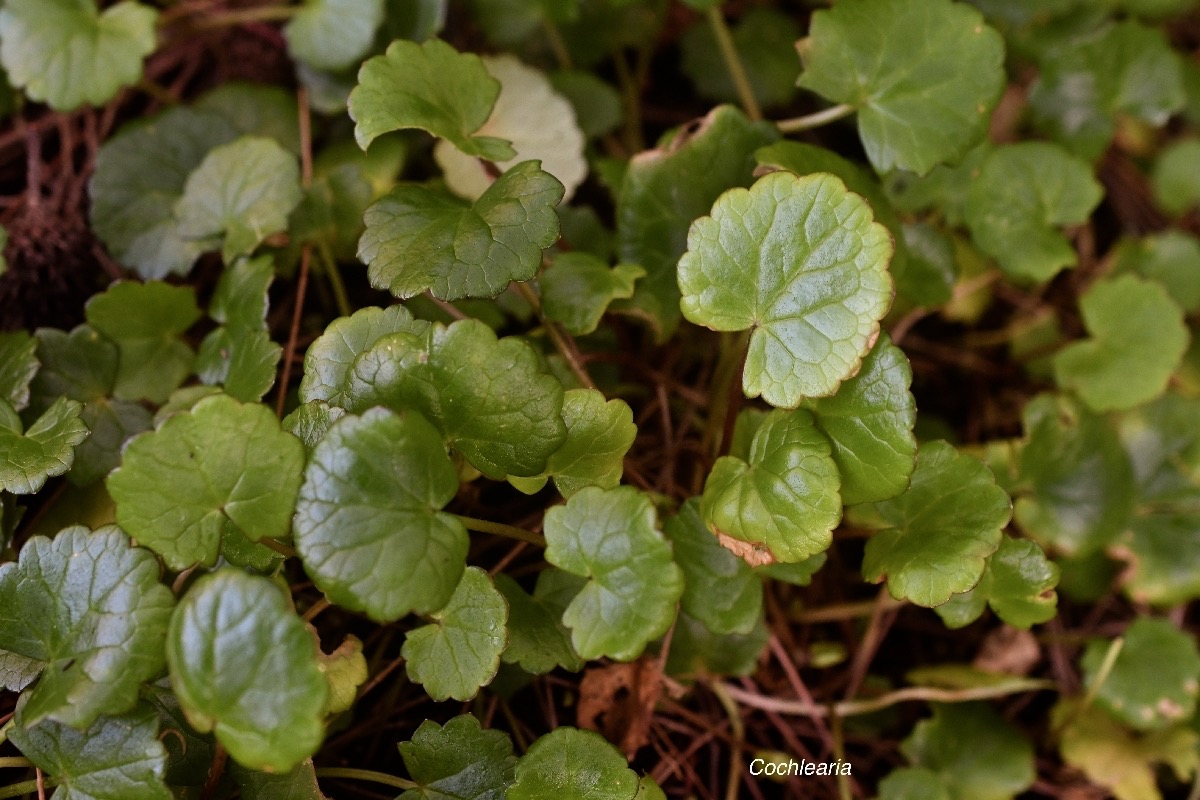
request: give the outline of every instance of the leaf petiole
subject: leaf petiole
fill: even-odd
[[[58,779],[48,778],[41,781],[35,779],[5,787],[0,787],[0,800],[19,797],[39,791],[40,788],[51,788],[59,785],[61,781]]]
[[[720,52],[737,92],[740,102],[748,117],[754,122],[763,119],[761,110],[729,29],[719,5],[714,5],[707,10],[707,18],[717,42]]]
[[[533,544],[540,547],[546,547],[546,541],[543,536],[519,527],[458,515],[453,515],[469,530],[503,536]]]
[[[340,778],[367,781],[405,790],[418,789],[419,785],[415,782],[383,773],[367,770],[348,768],[323,768],[315,770],[317,778]]]
[[[799,117],[777,121],[776,125],[780,132],[786,134],[809,130],[820,127],[851,115],[857,110],[854,106],[847,104],[840,104],[815,113]]]

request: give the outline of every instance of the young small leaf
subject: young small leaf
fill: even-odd
[[[370,49],[384,16],[384,0],[306,0],[300,9],[285,27],[283,32],[292,58],[317,70],[336,71],[354,66]]]
[[[588,163],[584,156],[585,138],[576,121],[575,112],[569,101],[558,93],[543,73],[512,56],[483,56],[484,67],[502,85],[492,113],[476,135],[494,137],[511,142],[515,155],[496,164],[501,172],[508,171],[520,162],[537,159],[544,170],[563,184],[564,199],[569,201],[588,173]],[[434,157],[443,171],[449,189],[462,197],[474,199],[484,194],[492,180],[479,159],[463,152],[446,139],[435,144]]]
[[[749,565],[720,544],[717,538],[707,529],[699,512],[699,502],[694,498],[684,503],[678,514],[666,523],[665,532],[673,544],[675,559],[684,573],[685,585],[680,607],[714,634],[749,634],[761,620],[763,596],[762,581]]]
[[[502,657],[504,663],[517,664],[522,670],[535,675],[545,674],[560,666],[570,671],[578,671],[584,663],[574,650],[570,631],[562,622],[562,616],[574,594],[559,590],[562,585],[571,584],[576,592],[582,587],[582,581],[573,575],[551,568],[540,572],[533,596],[528,595],[515,580],[504,574],[497,574],[494,583],[509,604],[508,643]]]
[[[750,185],[755,165],[753,152],[779,137],[773,126],[749,121],[736,107],[718,106],[701,120],[683,128],[660,147],[642,152],[632,158],[620,186],[617,207],[617,227],[620,261],[641,265],[648,275],[636,285],[633,298],[614,304],[615,308],[645,319],[653,328],[657,338],[662,342],[674,332],[680,319],[676,263],[687,248],[689,228],[693,220],[709,212],[714,202],[728,188]]]
[[[225,535],[239,534],[255,542],[264,537],[287,537],[304,463],[304,448],[296,438],[282,430],[275,415],[262,404],[242,404],[227,396],[219,395],[204,399],[187,412],[171,417],[154,431],[135,438],[125,450],[123,465],[108,477],[107,487],[117,505],[116,521],[142,544],[158,552],[173,569],[181,570],[194,564],[215,565]]]
[[[566,437],[562,445],[549,458],[543,475],[527,478],[509,477],[509,481],[520,490],[530,494],[540,490],[550,476],[565,499],[589,485],[609,489],[619,485],[623,470],[624,458],[636,437],[637,429],[633,422],[632,411],[624,400],[616,399],[606,401],[602,393],[589,389],[573,389],[564,393],[562,417],[566,430]]]
[[[549,319],[560,322],[569,333],[578,336],[589,334],[596,330],[604,313],[613,300],[633,297],[636,280],[646,275],[645,270],[638,265],[620,264],[611,268],[602,260],[588,253],[568,252],[557,255],[552,266],[539,279],[544,312]]]
[[[408,632],[402,650],[409,678],[422,686],[436,702],[452,698],[462,701],[471,699],[495,677],[507,641],[506,628],[509,607],[502,594],[496,590],[487,574],[477,567],[467,567],[447,605],[429,615],[433,622]]]
[[[142,60],[155,49],[158,12],[153,8],[131,0],[123,0],[101,12],[94,0],[8,0],[0,13],[0,59],[13,86],[23,89],[30,99],[46,103],[56,110],[68,111],[85,104],[100,106],[112,99],[122,87],[136,83],[142,76]]]
[[[384,409],[371,409],[360,417],[346,416],[337,421],[312,452],[295,512],[294,531],[296,546],[309,575],[330,600],[347,609],[363,612],[377,621],[392,621],[413,611],[428,614],[445,606],[462,576],[468,544],[467,532],[456,518],[438,511],[458,493],[458,476],[435,429],[416,412],[397,414]]]
[[[399,750],[410,775],[419,787],[404,792],[398,800],[501,800],[505,790],[512,782],[516,758],[509,738],[503,731],[483,729],[476,717],[465,714],[452,718],[443,727],[430,720],[424,721],[414,733],[411,741],[399,743]]]
[[[363,652],[363,643],[351,633],[332,653],[319,655],[319,666],[325,677],[329,689],[327,701],[323,713],[327,716],[338,715],[350,709],[356,700],[358,691],[369,678],[368,664]]]
[[[949,628],[959,628],[971,623],[981,615],[985,605],[989,605],[1003,621],[1015,627],[1025,629],[1053,618],[1056,612],[1057,596],[1054,589],[1059,579],[1059,567],[1048,559],[1037,544],[1028,540],[1020,540],[1005,536],[996,552],[989,556],[986,569],[978,584],[966,593],[953,595],[948,602],[937,607],[936,611]]]
[[[1195,711],[1200,690],[1200,652],[1193,636],[1176,628],[1169,620],[1139,617],[1124,632],[1124,645],[1096,692],[1096,702],[1115,718],[1136,730],[1160,730],[1189,719]],[[1089,642],[1081,661],[1086,683],[1089,687],[1101,680],[1100,670],[1112,642],[1102,639],[1094,639]]]
[[[863,576],[876,584],[886,579],[889,592],[895,599],[906,599],[918,605],[933,607],[946,602],[952,594],[966,592],[978,583],[984,572],[987,557],[997,550],[1011,514],[1010,500],[986,466],[972,457],[958,453],[952,445],[940,441],[923,444],[917,453],[917,464],[908,489],[898,497],[875,505],[875,511],[892,527],[874,535],[867,541],[863,564]]]
[[[418,185],[402,185],[367,209],[364,219],[367,227],[360,241],[358,257],[367,264],[371,284],[403,299],[431,290],[437,298],[452,300],[468,297],[493,297],[512,282],[531,280],[541,266],[542,250],[559,239],[559,222],[553,208],[563,199],[563,186],[555,177],[542,170],[538,161],[523,161],[503,174],[471,205]]]
[[[22,434],[19,418],[7,401],[0,399],[0,490],[16,494],[31,494],[40,490],[48,478],[64,474],[70,469],[74,461],[76,446],[89,436],[89,431],[80,418],[83,408],[78,402],[61,397]]]
[[[191,725],[202,734],[211,731],[234,759],[248,768],[286,773],[318,750],[324,735],[322,716],[329,688],[319,667],[317,641],[291,609],[283,593],[268,579],[227,568],[200,578],[181,600],[172,617],[167,640],[167,653],[172,685]]]
[[[908,359],[900,349],[894,346],[886,333],[882,333],[864,360],[858,374],[844,382],[835,396],[806,401],[805,407],[813,414],[817,428],[824,433],[832,445],[832,456],[841,476],[840,492],[843,505],[852,505],[889,499],[904,491],[914,468],[917,445],[912,432],[916,418],[915,400],[909,390],[912,374]]]
[[[1188,348],[1189,336],[1183,313],[1160,285],[1128,275],[1096,282],[1080,299],[1080,311],[1091,338],[1073,343],[1054,356],[1055,375],[1060,386],[1074,390],[1089,407],[1097,411],[1128,409],[1154,399],[1165,391],[1171,375]]]
[[[178,387],[191,371],[195,354],[179,337],[201,316],[191,287],[178,287],[159,282],[144,283],[122,281],[111,285],[103,294],[93,296],[86,306],[86,316],[90,325],[118,345],[119,357],[114,394],[123,399],[163,403],[173,390]]]
[[[878,334],[879,322],[892,302],[893,286],[887,267],[894,246],[885,228],[874,221],[870,207],[836,178],[825,173],[802,177],[779,171],[760,179],[750,190],[734,189],[719,197],[710,215],[694,221],[688,236],[688,250],[677,264],[682,313],[692,322],[721,331],[752,330],[743,378],[743,390],[748,397],[760,396],[776,407],[795,408],[805,398],[833,395],[842,381],[855,374]]]
[[[92,532],[80,525],[63,530],[52,540],[36,535],[22,547],[19,562],[0,565],[0,649],[36,663],[41,679],[26,695],[22,713],[27,727],[46,719],[83,729],[93,724],[101,715],[128,712],[137,702],[139,684],[156,676],[164,665],[161,645],[175,600],[168,589],[159,583],[160,569],[150,551],[132,547],[127,536],[112,525]]]
[[[1036,778],[1033,746],[1020,729],[1001,717],[984,703],[933,704],[933,718],[919,723],[900,748],[915,766],[926,768],[936,773],[951,797],[975,800],[1008,800],[1026,790]]]
[[[220,249],[226,263],[231,264],[237,256],[248,255],[270,235],[286,230],[289,215],[301,200],[300,171],[296,158],[270,138],[244,136],[228,144],[214,148],[188,177],[182,196],[177,202],[174,211],[182,238],[201,241],[207,249]]]
[[[500,83],[490,76],[478,55],[460,53],[442,40],[432,39],[421,44],[403,40],[393,41],[384,55],[375,57],[364,63],[359,73],[359,82],[349,97],[349,114],[356,123],[355,138],[364,151],[376,137],[388,132],[408,128],[418,128],[451,142],[466,154],[501,162],[515,156],[515,150],[504,140],[483,136],[474,136],[490,116],[500,90]]]
[[[84,731],[48,719],[36,725],[26,725],[20,705],[17,711],[16,726],[10,733],[11,740],[25,756],[47,775],[62,781],[53,796],[58,800],[171,800],[174,796],[163,781],[167,757],[166,751],[158,736],[158,717],[150,706],[142,704],[122,716],[101,716]]]
[[[832,530],[840,522],[842,507],[839,492],[840,478],[827,438],[816,428],[810,412],[777,410],[768,415],[754,435],[747,459],[728,456],[718,459],[706,481],[699,511],[710,531],[747,544],[736,551],[752,564],[802,561],[827,549],[832,541]]]
[[[515,781],[506,794],[506,800],[545,800],[550,797],[574,800],[634,800],[639,788],[638,777],[628,766],[624,757],[598,733],[564,726],[556,729],[538,739],[516,765]]]
[[[500,480],[508,475],[526,476],[540,474],[566,437],[562,417],[562,386],[556,378],[544,372],[532,348],[517,338],[498,339],[491,329],[477,320],[462,320],[445,327],[436,323],[421,339],[405,333],[384,337],[355,359],[349,383],[347,409],[354,412],[381,404],[396,410],[410,408],[422,413],[441,430],[446,442],[484,474]]]
[[[1064,267],[1074,266],[1077,257],[1074,247],[1057,227],[1084,223],[1103,197],[1103,188],[1093,176],[1089,165],[1056,145],[1042,142],[1024,142],[996,148],[985,158],[978,177],[970,185],[966,206],[966,220],[975,241],[983,251],[995,258],[1003,269],[1013,277],[1041,282],[1049,279]],[[1021,241],[1021,247],[1013,247],[1013,241]]]
[[[1003,38],[970,6],[945,0],[862,0],[813,14],[809,38],[800,53],[805,67],[798,84],[835,102],[849,104],[858,109],[858,130],[871,163],[879,173],[903,169],[923,174],[939,163],[956,161],[985,135],[990,115],[1005,86]]]
[[[609,490],[589,486],[572,496],[565,505],[552,507],[545,514],[546,560],[568,572],[589,579],[563,615],[563,620],[572,631],[572,640],[579,655],[587,660],[606,656],[625,662],[640,655],[649,641],[666,632],[675,616],[675,606],[684,589],[682,572],[671,558],[671,547],[658,530],[655,509],[647,496],[628,486]]]

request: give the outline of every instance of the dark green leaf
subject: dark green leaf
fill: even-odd
[[[60,396],[22,435],[19,417],[6,400],[0,399],[0,490],[16,494],[31,494],[40,490],[48,478],[64,474],[71,468],[75,457],[75,447],[88,437],[89,431],[80,418],[83,408],[78,402]]]
[[[966,593],[953,595],[948,602],[937,607],[936,611],[950,629],[962,627],[979,618],[985,605],[990,605],[994,612],[1009,625],[1024,629],[1053,618],[1056,612],[1057,596],[1054,591],[1059,579],[1059,567],[1047,559],[1040,547],[1032,541],[1015,539],[1005,536],[996,552],[989,556],[986,569],[978,584]]]
[[[296,60],[319,70],[334,71],[354,66],[369,50],[384,16],[384,0],[305,0],[304,4],[284,28],[290,54]]]
[[[29,404],[31,383],[39,369],[39,360],[36,354],[39,342],[22,330],[0,334],[0,400],[5,400],[15,411],[21,411]]]
[[[963,800],[1007,800],[1028,789],[1035,779],[1033,746],[1020,730],[983,703],[933,704],[933,717],[918,724],[900,748],[915,766],[926,768],[936,773],[951,797]]]
[[[515,781],[506,794],[506,800],[545,800],[550,797],[565,800],[633,800],[638,790],[638,776],[628,767],[624,757],[598,733],[563,726],[538,739],[516,765]]]
[[[707,674],[720,675],[749,676],[756,669],[759,656],[767,646],[771,633],[761,617],[748,634],[717,634],[712,632],[699,620],[692,617],[685,611],[681,611],[675,626],[665,669],[668,674],[675,676],[691,676]]]
[[[685,586],[680,607],[714,634],[749,634],[761,620],[763,598],[762,581],[745,561],[726,549],[706,527],[699,513],[699,501],[694,498],[684,503],[678,514],[668,521],[664,530],[674,546],[675,560],[683,571]]]
[[[1179,216],[1200,204],[1200,193],[1197,189],[1198,164],[1200,160],[1200,140],[1184,139],[1170,144],[1159,153],[1151,173],[1151,186],[1155,201],[1161,208],[1173,216]]]
[[[399,743],[399,750],[410,775],[420,788],[405,791],[399,800],[503,800],[505,790],[513,780],[513,771],[516,761],[510,739],[502,731],[484,730],[475,717],[464,714],[451,719],[443,727],[428,719],[419,726],[410,741]]]
[[[635,282],[646,274],[644,269],[636,265],[620,264],[610,269],[604,261],[590,254],[569,252],[557,255],[552,266],[539,279],[544,312],[548,318],[561,323],[568,332],[577,336],[589,334],[596,330],[604,313],[613,300],[631,298],[634,293]]]
[[[495,579],[496,588],[502,593],[509,605],[508,644],[502,656],[504,663],[518,664],[523,671],[536,675],[544,674],[560,666],[570,671],[578,671],[585,663],[576,653],[572,644],[570,632],[562,622],[562,616],[572,597],[563,597],[564,592],[550,591],[556,584],[579,580],[574,576],[550,568],[540,573],[534,595],[530,596],[511,577],[499,573]]]

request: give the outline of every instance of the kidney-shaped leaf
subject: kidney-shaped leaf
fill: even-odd
[[[777,410],[768,415],[753,436],[746,460],[731,455],[718,459],[706,481],[700,504],[700,514],[711,531],[747,545],[736,551],[752,563],[800,562],[829,548],[833,530],[841,519],[842,504],[839,493],[840,476],[827,439],[816,427],[810,412]]]
[[[569,252],[559,254],[554,261],[553,266],[539,278],[543,307],[547,318],[560,322],[568,332],[578,336],[594,332],[610,303],[616,299],[628,299],[633,295],[636,280],[645,275],[645,270],[636,265],[622,264],[609,268],[606,262],[589,253]]]
[[[985,605],[989,605],[1000,618],[1012,626],[1025,629],[1053,618],[1056,612],[1057,596],[1054,589],[1059,579],[1059,567],[1047,558],[1039,546],[1032,541],[1015,539],[1005,536],[996,552],[989,557],[985,571],[978,584],[966,593],[953,595],[948,602],[937,607],[936,611],[949,628],[960,628],[972,622],[982,614]]]
[[[584,665],[572,646],[570,630],[562,623],[562,616],[568,604],[582,586],[583,579],[554,568],[548,568],[539,573],[533,596],[526,593],[516,581],[504,574],[497,575],[495,581],[497,589],[503,594],[509,605],[508,644],[502,656],[505,663],[517,664],[523,671],[536,675],[544,674],[560,666],[570,671],[577,671]]]
[[[172,618],[167,643],[167,658],[174,690],[191,725],[201,733],[213,732],[232,757],[245,767],[284,773],[315,753],[325,735],[322,719],[329,687],[320,668],[316,639],[290,607],[282,591],[271,580],[228,568],[200,578],[180,601]]]
[[[174,796],[164,782],[168,755],[158,733],[159,723],[157,715],[150,706],[143,704],[123,715],[99,717],[86,731],[49,720],[30,726],[23,716],[23,707],[18,707],[15,727],[10,734],[11,740],[32,763],[48,775],[61,781],[53,796],[57,800],[171,800]]]
[[[469,700],[495,677],[506,642],[507,602],[484,571],[476,567],[467,567],[447,605],[430,615],[433,622],[408,632],[402,651],[410,680],[421,685],[434,700],[441,701],[451,698],[462,701]]]
[[[367,53],[373,43],[377,31],[384,18],[384,0],[306,0],[283,30],[292,58],[317,70],[335,72],[352,66]]]
[[[514,782],[506,796],[507,800],[545,800],[550,797],[565,800],[634,800],[639,788],[638,776],[629,767],[624,757],[598,733],[563,726],[538,739],[516,765]]]
[[[1005,85],[1003,40],[973,7],[948,0],[861,0],[814,13],[809,38],[800,51],[805,68],[798,85],[858,109],[858,129],[869,159],[878,172],[903,169],[923,174],[939,163],[955,161],[984,136],[992,110],[998,101]]]
[[[565,438],[565,426],[561,417],[563,396],[561,383],[542,369],[535,353],[525,342],[515,338],[498,339],[490,328],[476,320],[461,320],[447,327],[436,323],[422,338],[403,333],[382,338],[355,360],[350,380],[348,410],[357,411],[380,404],[395,409],[414,408],[440,428],[447,442],[486,476],[501,479],[508,475],[527,476],[540,474]]]
[[[57,110],[64,111],[86,104],[101,105],[113,98],[122,87],[136,83],[142,76],[142,60],[155,49],[157,11],[141,3],[124,0],[100,12],[95,0],[8,0],[0,12],[0,59],[13,86],[23,89],[29,98],[46,103]]]
[[[1085,404],[1097,411],[1128,409],[1154,399],[1166,390],[1171,375],[1187,351],[1189,336],[1182,310],[1160,285],[1128,275],[1095,283],[1080,299],[1080,311],[1091,338],[1068,346],[1054,356],[1055,375],[1060,386],[1076,391]]]
[[[19,562],[0,565],[0,652],[7,651],[34,662],[43,670],[39,681],[26,697],[23,714],[27,726],[48,718],[80,729],[91,725],[102,714],[121,714],[136,705],[139,684],[157,676],[164,664],[161,646],[174,602],[171,592],[159,582],[160,566],[149,551],[132,547],[127,536],[111,525],[94,532],[80,526],[63,530],[52,540],[36,535],[21,550]]]
[[[590,660],[604,656],[628,662],[640,655],[648,642],[666,631],[675,617],[675,606],[684,589],[682,572],[672,559],[671,547],[657,528],[656,510],[647,496],[628,486],[607,490],[590,486],[571,497],[565,505],[550,508],[545,515],[546,559],[567,572],[590,579],[564,612],[563,622],[572,629],[572,640],[580,656]]]
[[[90,433],[80,417],[84,406],[75,401],[61,397],[22,434],[20,419],[7,401],[0,399],[0,490],[16,494],[31,494],[40,490],[48,478],[64,474],[74,463],[75,449]]]
[[[948,797],[976,800],[1008,800],[1026,790],[1036,778],[1033,745],[1022,731],[983,703],[933,704],[933,718],[918,723],[913,732],[901,745],[901,749],[914,765],[934,771],[948,790]]]
[[[505,788],[511,784],[516,760],[510,739],[503,731],[483,729],[476,717],[466,714],[452,718],[443,727],[430,720],[424,721],[414,733],[411,741],[399,743],[399,750],[410,775],[419,786],[402,794],[399,800],[503,800]]]
[[[499,161],[512,158],[516,153],[506,141],[491,137],[473,135],[488,120],[500,90],[500,83],[492,78],[477,55],[458,52],[448,44],[438,39],[431,39],[421,44],[405,40],[394,41],[383,55],[367,60],[359,71],[359,81],[349,98],[349,113],[356,123],[355,137],[364,151],[376,137],[391,131],[408,128],[418,128],[449,141],[468,155]]]
[[[439,510],[458,493],[458,476],[435,429],[420,415],[410,411],[402,415],[383,409],[371,409],[360,417],[346,416],[336,421],[314,450],[305,473],[294,522],[296,547],[310,576],[331,601],[380,621],[393,621],[413,611],[430,614],[447,604],[463,572],[468,543],[466,531],[457,519]]]
[[[834,176],[820,173],[802,177],[780,171],[760,179],[750,190],[734,189],[720,196],[709,215],[694,221],[688,236],[688,250],[678,262],[678,277],[683,315],[691,321],[720,331],[752,330],[742,385],[747,397],[760,396],[777,407],[795,408],[806,397],[831,396],[842,382],[855,373],[878,335],[879,322],[890,306],[894,289],[887,267],[894,247],[886,228],[874,222],[870,206]]]
[[[217,395],[198,402],[190,411],[171,417],[155,430],[137,437],[126,448],[122,465],[108,477],[108,488],[117,506],[117,522],[142,544],[158,552],[173,569],[180,570],[197,563],[214,565],[225,535],[234,534],[256,541],[265,537],[287,537],[304,463],[304,447],[297,438],[283,431],[276,416],[262,404],[242,404],[227,396]]]
[[[952,594],[965,592],[975,586],[983,575],[987,557],[999,548],[1003,529],[1009,521],[1011,509],[1008,495],[998,486],[989,468],[974,458],[957,452],[951,444],[939,441],[921,445],[909,488],[898,497],[875,505],[875,509],[892,528],[879,532],[867,541],[863,565],[864,578],[877,583],[886,579],[889,592],[895,599],[904,599],[931,608],[947,601]]]
[[[451,300],[467,297],[493,297],[512,281],[529,281],[541,266],[542,252],[559,238],[559,221],[554,209],[563,198],[563,187],[556,178],[540,168],[540,161],[523,161],[496,179],[472,205],[418,185],[402,185],[367,209],[364,219],[366,228],[359,245],[358,257],[367,264],[370,284],[403,299],[431,290],[436,297]]]

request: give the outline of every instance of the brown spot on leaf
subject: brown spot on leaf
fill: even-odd
[[[760,543],[751,543],[737,539],[717,531],[717,536],[721,545],[745,561],[752,566],[762,566],[775,563],[776,559],[766,546]]]

